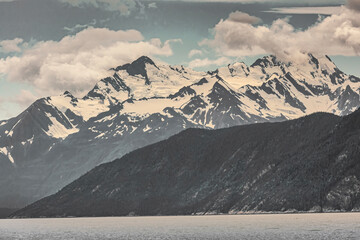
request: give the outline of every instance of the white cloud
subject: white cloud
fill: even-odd
[[[290,24],[287,19],[279,19],[273,22],[271,26],[254,26],[249,24],[227,20],[222,20],[214,27],[214,37],[211,39],[206,39],[201,42],[199,46],[208,46],[216,49],[219,54],[227,56],[252,56],[260,54],[267,54],[271,53],[276,55],[284,60],[303,60],[307,52],[322,54],[352,56],[360,54],[360,13],[342,7],[341,14],[334,15],[321,19],[314,25],[305,30],[297,30]]]
[[[90,6],[103,9],[107,11],[116,11],[120,12],[121,15],[125,15],[126,16],[130,14],[132,10],[136,8],[136,4],[135,0],[58,0],[64,3],[70,4],[71,6],[78,7],[83,7]]]
[[[180,42],[180,40],[170,40],[163,43],[158,39],[154,39],[150,41],[144,41],[141,33],[135,30],[121,31],[114,31],[102,28],[89,28],[80,32],[73,36],[66,36],[58,42],[52,41],[38,42],[31,47],[23,51],[21,56],[16,56],[0,59],[0,73],[4,74],[7,80],[13,82],[20,82],[32,86],[35,90],[34,94],[41,96],[47,96],[60,93],[66,90],[73,92],[74,94],[81,95],[90,90],[97,81],[102,78],[109,75],[108,69],[130,62],[143,55],[154,56],[168,56],[173,54],[170,44],[174,42]]]
[[[203,53],[201,50],[197,49],[193,49],[189,52],[188,57],[191,58],[197,55],[202,55]]]
[[[242,23],[252,24],[256,24],[261,22],[261,19],[257,17],[253,16],[251,16],[248,14],[240,11],[237,11],[230,13],[228,19],[230,21]]]
[[[231,59],[230,59],[226,57],[219,57],[219,58],[212,60],[207,58],[203,59],[196,59],[189,62],[188,66],[191,68],[197,68],[211,66],[221,66],[227,64],[231,62]]]
[[[315,14],[330,15],[337,14],[341,13],[342,9],[342,7],[340,6],[335,6],[337,7],[331,6],[332,7],[328,6],[324,7],[301,7],[281,8],[273,8],[273,9],[269,11],[264,11],[266,12],[270,12],[282,14]]]
[[[6,40],[0,41],[0,52],[8,53],[15,52],[21,52],[21,47],[20,49],[19,44],[23,43],[23,39],[19,38],[16,38],[12,40]]]

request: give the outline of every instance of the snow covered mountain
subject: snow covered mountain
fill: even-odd
[[[273,56],[269,56],[259,59],[249,67],[242,63],[235,63],[211,72],[198,72],[182,66],[172,66],[157,64],[147,57],[142,57],[131,63],[111,69],[108,77],[100,80],[88,94],[82,98],[77,98],[67,91],[63,95],[39,99],[17,117],[0,122],[0,207],[20,207],[56,191],[99,164],[118,158],[135,149],[162,140],[187,128],[203,128],[214,129],[252,123],[293,119],[319,111],[333,113],[339,115],[346,115],[356,110],[360,105],[360,79],[346,74],[339,70],[328,57],[316,57],[310,54],[308,61],[301,64],[283,63]]]

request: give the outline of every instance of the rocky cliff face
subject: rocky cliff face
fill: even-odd
[[[199,214],[258,212],[287,211],[360,211],[360,110],[348,116],[340,117],[325,113],[318,113],[295,120],[276,123],[263,123],[216,130],[188,129],[164,141],[136,150],[113,162],[100,165],[53,195],[45,198],[15,213],[12,217],[99,216]]]
[[[133,150],[165,139],[187,128],[215,129],[253,123],[281,121],[296,118],[320,111],[333,113],[339,115],[347,115],[360,106],[360,79],[346,74],[339,70],[329,58],[309,55],[308,61],[301,64],[283,63],[273,56],[269,56],[259,59],[251,67],[239,62],[212,72],[197,72],[182,66],[171,66],[158,64],[144,56],[131,63],[111,69],[108,77],[101,80],[82,98],[75,97],[70,92],[38,100],[17,117],[0,122],[0,207],[20,207],[53,193],[99,164],[111,161]]]

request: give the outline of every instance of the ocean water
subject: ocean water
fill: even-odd
[[[46,239],[86,240],[91,239],[157,239],[161,240],[166,239],[287,239],[360,239],[360,213],[332,213],[328,214],[299,214],[233,215],[207,216],[135,217],[80,218],[46,219],[6,219],[0,220],[0,239],[10,240],[15,239],[37,240]]]

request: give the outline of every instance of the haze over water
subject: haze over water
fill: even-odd
[[[286,214],[264,215],[246,215],[196,216],[138,217],[80,218],[48,219],[8,219],[0,220],[0,239],[81,239],[193,239],[360,239],[360,213],[331,213],[329,214]]]

